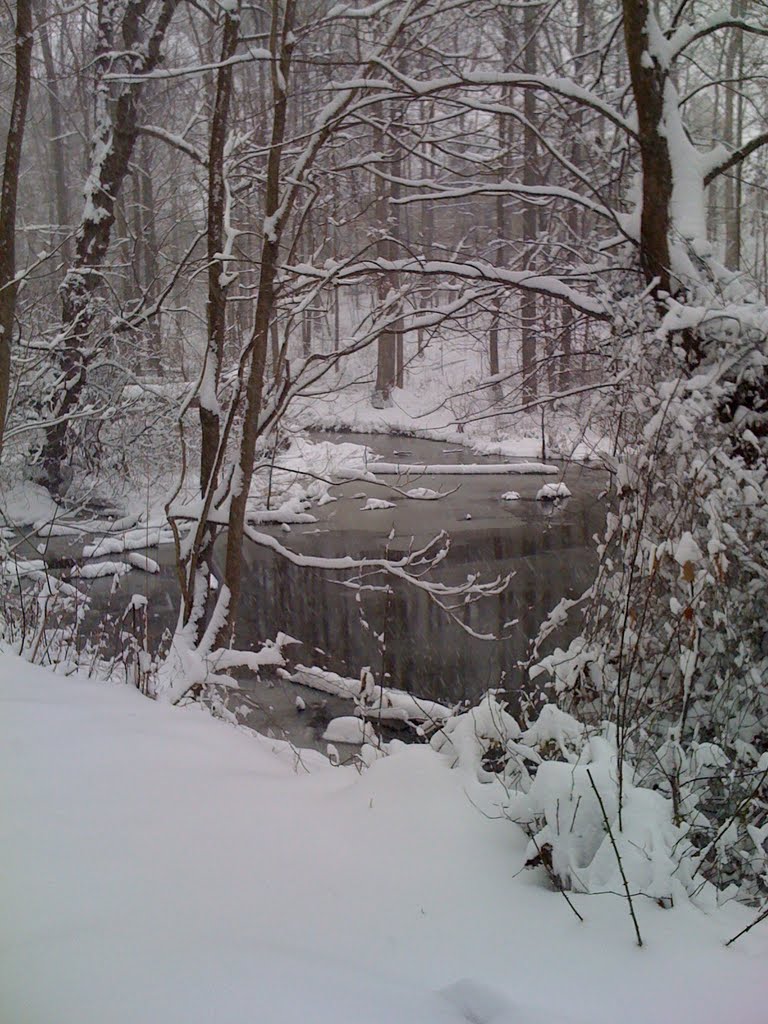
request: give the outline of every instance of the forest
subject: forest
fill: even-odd
[[[748,0],[6,0],[0,36],[0,661],[2,773],[12,781],[7,828],[13,892],[1,934],[0,1017],[18,1023],[349,1020],[542,1024],[615,1020],[618,999],[632,1022],[765,1020],[768,889],[768,2]]]

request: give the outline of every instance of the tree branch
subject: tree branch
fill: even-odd
[[[717,177],[743,162],[755,151],[768,143],[768,129],[728,155],[724,159],[709,171],[704,178],[704,186],[708,185]]]

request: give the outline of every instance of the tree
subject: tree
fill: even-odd
[[[223,361],[226,330],[226,291],[231,280],[224,248],[231,249],[232,237],[226,238],[226,220],[230,198],[225,169],[225,156],[233,83],[233,68],[231,60],[237,50],[240,32],[240,7],[223,9],[223,29],[208,152],[207,223],[208,293],[207,308],[207,344],[204,362],[200,407],[201,439],[201,465],[200,476],[201,490],[205,493],[212,478],[220,439],[220,418],[217,395]]]
[[[95,296],[102,279],[101,268],[109,248],[117,198],[128,170],[139,132],[142,91],[161,58],[161,44],[179,0],[140,0],[120,5],[100,0],[98,10],[98,34],[95,61],[95,122],[88,175],[85,187],[85,202],[76,239],[74,260],[61,286],[62,320],[58,357],[58,376],[46,434],[43,463],[46,480],[53,491],[61,491],[68,483],[65,472],[72,418],[87,382],[88,366],[103,344],[103,336],[91,338],[91,328],[98,312]],[[124,72],[113,69],[121,63],[126,65]]]
[[[21,160],[31,79],[31,63],[33,40],[31,0],[17,0],[15,32],[15,85],[7,136],[0,202],[0,449],[1,453],[6,419],[11,377],[11,347],[15,319],[16,299],[19,283],[16,273],[16,250],[15,243],[18,185],[21,172]]]
[[[371,268],[337,259],[329,265],[290,264],[299,235],[319,191],[312,178],[321,171],[321,156],[356,123],[359,112],[369,105],[363,84],[375,74],[382,59],[399,45],[410,22],[420,19],[427,0],[408,0],[394,5],[382,15],[373,9],[364,15],[372,22],[351,84],[339,84],[293,142],[288,134],[294,51],[308,29],[295,23],[297,9],[293,0],[273,0],[269,33],[271,104],[263,186],[264,212],[252,329],[238,357],[213,469],[206,484],[201,512],[192,520],[192,540],[184,545],[189,554],[182,562],[184,604],[175,638],[160,681],[160,691],[175,699],[213,665],[249,663],[248,652],[231,652],[241,590],[244,540],[275,546],[271,538],[255,533],[248,525],[247,506],[255,471],[257,446],[267,440],[291,400],[314,385],[344,357],[374,343],[388,333],[415,333],[469,306],[473,295],[451,300],[446,309],[415,315],[404,326],[399,300],[388,292],[365,318],[365,325],[341,349],[325,353],[314,351],[291,368],[285,343],[279,357],[280,372],[270,378],[266,369],[277,302],[306,307],[317,291],[380,269],[378,258]],[[209,576],[204,554],[223,519],[227,523],[222,578],[213,607],[209,609]],[[393,564],[386,560],[314,560],[331,568],[353,568],[368,564],[406,579],[411,563],[423,565],[427,556],[423,550]],[[435,596],[441,589],[420,583]],[[360,37],[359,19],[354,31]],[[344,11],[333,18],[345,19]]]

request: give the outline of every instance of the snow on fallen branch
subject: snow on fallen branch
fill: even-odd
[[[366,717],[373,717],[381,720],[422,723],[429,722],[443,722],[453,714],[452,709],[436,701],[420,698],[401,690],[370,683],[366,685],[366,681],[341,676],[333,672],[312,666],[296,665],[292,673],[279,673],[290,681],[334,696],[359,701],[364,697],[364,702],[360,706],[361,713]]]
[[[557,475],[560,471],[557,467],[541,463],[459,464],[417,464],[376,462],[369,464],[367,473],[377,475],[506,475]],[[359,471],[352,470],[346,471],[342,467],[338,472],[344,479],[360,478]]]

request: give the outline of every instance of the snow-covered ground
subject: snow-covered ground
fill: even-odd
[[[557,456],[579,460],[598,458],[602,452],[611,450],[612,442],[594,416],[590,402],[561,400],[554,409],[547,405],[520,413],[521,395],[511,384],[499,384],[499,390],[489,390],[487,370],[479,353],[465,350],[446,358],[440,343],[427,349],[423,357],[409,360],[403,388],[393,389],[390,407],[376,408],[372,402],[373,385],[369,369],[353,358],[342,365],[340,378],[335,381],[333,392],[300,396],[291,407],[290,422],[307,428],[368,433],[411,435],[463,445],[483,455],[545,459]],[[546,381],[541,382],[542,394],[546,391]]]
[[[665,911],[649,900],[636,902],[646,946],[637,950],[625,903],[613,895],[574,898],[586,922],[580,925],[560,895],[547,889],[538,871],[519,873],[527,841],[515,825],[480,813],[475,782],[429,746],[402,747],[360,775],[353,768],[332,768],[319,754],[298,753],[192,710],[160,707],[125,686],[56,676],[5,654],[0,657],[0,770],[5,781],[0,827],[4,869],[0,962],[0,1020],[13,1024],[231,1024],[256,1021],[304,1024],[447,1024],[451,1022],[625,1024],[762,1024],[766,1020],[768,928],[757,928],[727,950],[722,942],[749,921],[749,912],[731,903],[711,917],[687,903]]]

